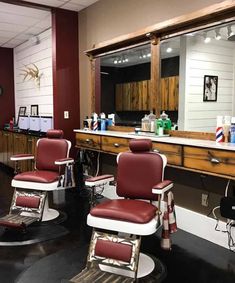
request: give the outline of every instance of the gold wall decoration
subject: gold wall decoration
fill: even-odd
[[[36,86],[39,88],[40,88],[40,79],[42,75],[42,73],[39,73],[39,70],[37,66],[33,63],[31,63],[31,64],[27,66],[25,64],[24,69],[22,69],[20,70],[24,73],[19,74],[25,77],[23,77],[23,81],[25,81],[28,77],[28,80],[32,80],[34,81]]]

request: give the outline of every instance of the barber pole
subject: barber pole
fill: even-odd
[[[223,116],[217,116],[217,120],[216,135],[216,142],[222,142],[224,141],[223,126]]]
[[[216,142],[223,142],[224,141],[223,128],[221,127],[217,127],[216,130]]]
[[[93,115],[93,130],[96,131],[98,130],[98,116],[95,112]]]

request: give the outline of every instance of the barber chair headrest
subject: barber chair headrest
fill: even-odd
[[[63,132],[62,130],[50,129],[52,130],[48,130],[47,133],[47,138],[55,139],[59,139],[63,138],[64,133]]]
[[[151,151],[152,149],[152,141],[149,139],[131,139],[129,143],[129,147],[132,152],[142,152]]]

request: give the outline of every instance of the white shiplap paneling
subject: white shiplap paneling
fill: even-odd
[[[215,132],[216,124],[216,116],[219,115],[233,115],[232,105],[234,93],[234,43],[226,41],[218,41],[214,40],[208,44],[204,44],[202,37],[199,36],[191,38],[189,36],[186,40],[186,51],[184,55],[186,57],[185,61],[187,73],[186,74],[185,87],[186,91],[185,96],[184,130],[195,131]],[[218,83],[217,102],[203,102],[203,89],[204,75],[218,76]]]
[[[30,115],[30,106],[36,104],[39,106],[39,115],[46,116],[53,116],[53,92],[52,69],[52,33],[50,28],[49,30],[45,31],[39,35],[39,44],[35,45],[28,41],[20,45],[14,49],[14,56],[15,90],[15,105],[16,117],[18,114],[18,110],[20,106],[27,106],[27,114]],[[41,75],[40,84],[40,88],[37,87],[34,81],[27,79],[23,81],[22,69],[24,69],[24,66],[29,66],[33,63],[39,68],[39,72]]]

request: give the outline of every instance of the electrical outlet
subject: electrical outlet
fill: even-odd
[[[69,111],[64,111],[64,119],[69,119]]]
[[[208,194],[202,194],[201,200],[201,204],[202,206],[206,206],[207,208],[208,204]]]

